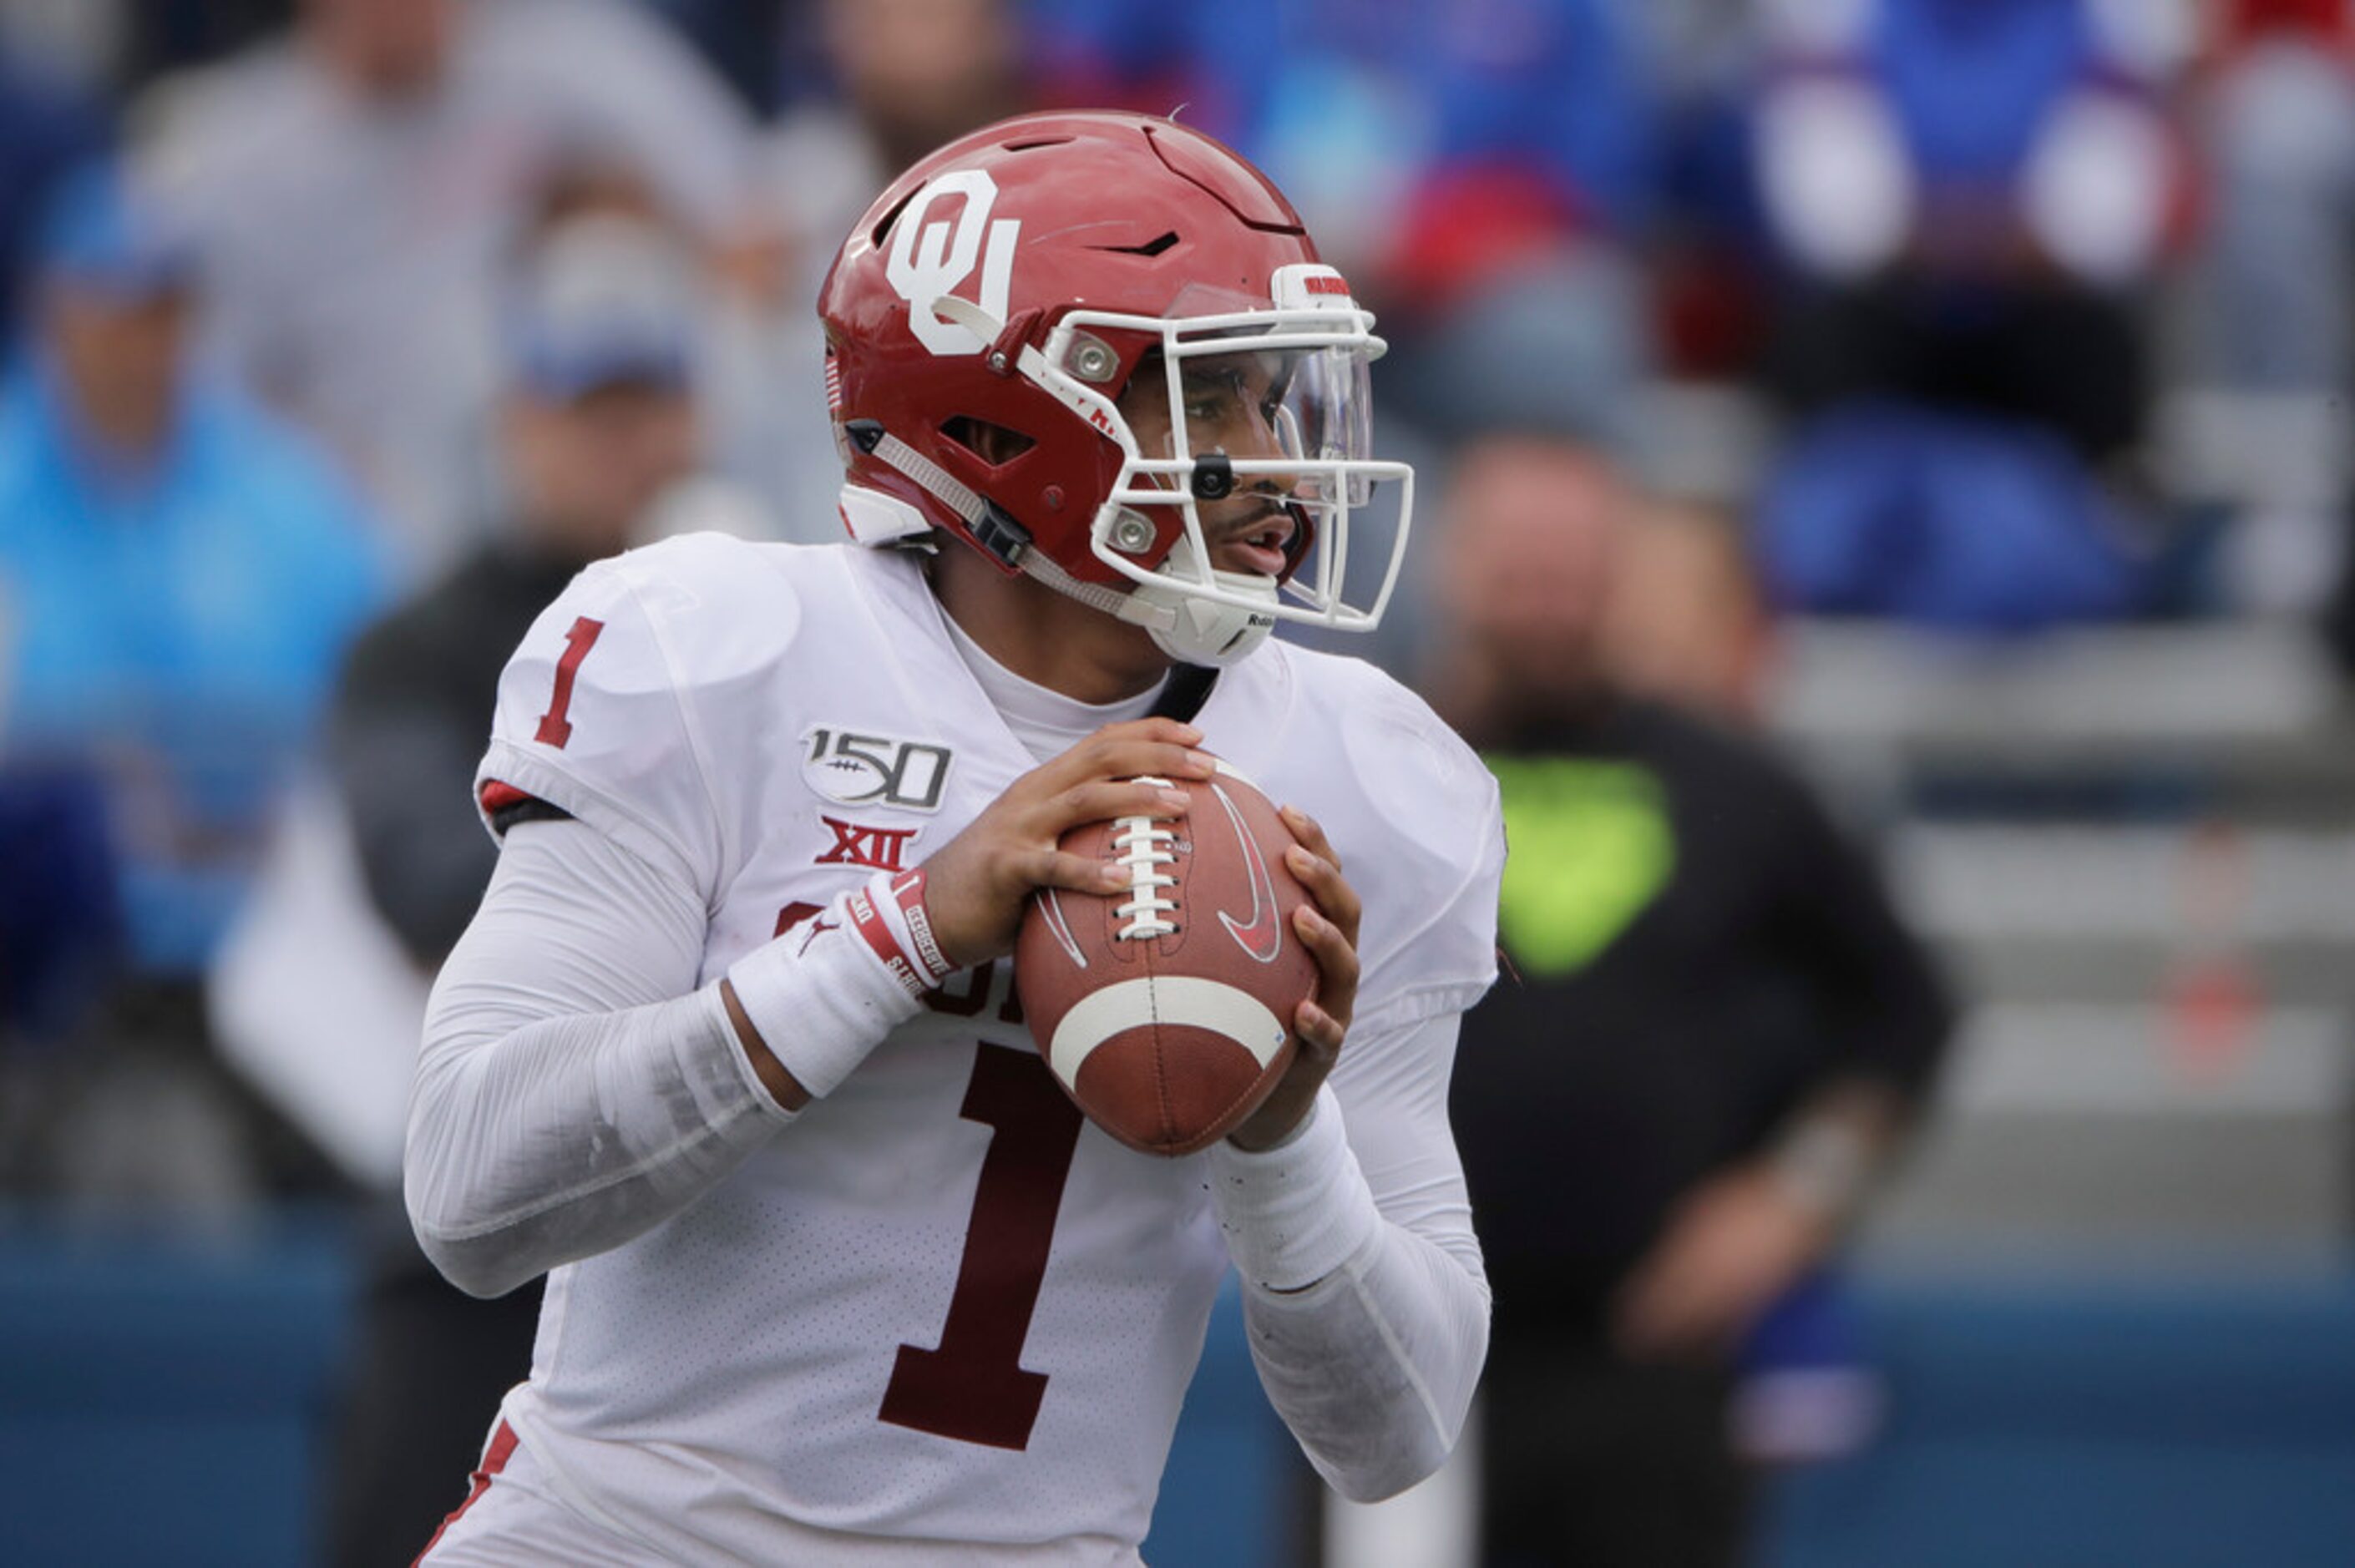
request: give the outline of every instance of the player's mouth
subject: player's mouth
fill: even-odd
[[[1221,527],[1210,552],[1217,569],[1280,578],[1285,569],[1296,524],[1288,508],[1273,502],[1263,502],[1250,516]]]

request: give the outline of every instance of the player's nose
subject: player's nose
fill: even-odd
[[[1296,456],[1290,443],[1284,440],[1279,416],[1273,418],[1252,408],[1229,419],[1219,450],[1231,460],[1259,461],[1284,460]],[[1292,469],[1252,471],[1238,488],[1264,494],[1294,495],[1298,489],[1302,476]]]

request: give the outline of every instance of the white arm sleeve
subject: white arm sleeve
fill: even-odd
[[[556,1266],[624,1244],[677,1213],[723,1179],[791,1117],[762,1087],[727,1017],[716,983],[696,989],[707,937],[701,900],[587,822],[559,821],[519,823],[508,834],[484,904],[435,983],[410,1099],[404,1173],[405,1202],[423,1251],[453,1283],[474,1296],[498,1295]],[[806,1011],[805,1029],[869,1048],[913,1007],[857,939],[837,929],[814,938],[790,957],[778,943],[762,952],[802,969],[831,1003]]]
[[[1436,1470],[1454,1449],[1488,1348],[1489,1294],[1459,1160],[1446,1119],[1444,1096],[1460,1014],[1451,1009],[1344,1046],[1343,1062],[1363,1070],[1334,1075],[1297,1135],[1276,1149],[1251,1154],[1221,1142],[1211,1153],[1214,1202],[1245,1287],[1245,1315],[1252,1356],[1271,1401],[1327,1483],[1353,1501],[1389,1498]]]

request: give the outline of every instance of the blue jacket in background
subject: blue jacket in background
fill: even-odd
[[[184,383],[176,431],[154,462],[133,471],[112,466],[74,427],[49,366],[35,355],[19,361],[0,387],[0,762],[16,770],[66,767],[101,779],[123,876],[122,899],[133,959],[149,971],[186,972],[201,967],[233,911],[265,831],[276,789],[321,712],[346,643],[383,599],[389,574],[350,488],[314,449],[231,387],[195,373]]]

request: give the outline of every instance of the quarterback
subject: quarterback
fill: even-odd
[[[1134,114],[1064,113],[1000,122],[924,158],[883,193],[842,248],[820,297],[848,543],[811,548],[688,535],[589,568],[539,617],[504,673],[477,797],[503,851],[494,885],[436,986],[410,1112],[405,1195],[424,1250],[459,1287],[486,1296],[549,1275],[532,1369],[506,1402],[467,1499],[423,1553],[432,1568],[496,1563],[1134,1564],[1220,1277],[1236,1268],[1263,1386],[1320,1474],[1350,1498],[1383,1498],[1432,1472],[1455,1442],[1487,1349],[1488,1294],[1444,1105],[1459,1015],[1491,982],[1502,839],[1494,781],[1419,701],[1367,664],[1267,641],[1276,621],[1370,627],[1398,577],[1412,474],[1368,454],[1372,323],[1265,176],[1205,135]],[[1073,825],[1179,809],[1218,757],[1286,806],[1287,861],[1312,897],[1292,923],[1323,980],[1291,1022],[1298,1052],[1274,1093],[1223,1141],[1183,1160],[1134,1153],[1081,1118],[1030,1044],[1008,953],[1033,889],[1116,890],[1125,874],[1057,848]],[[1392,523],[1362,519],[1382,485],[1401,492]]]

